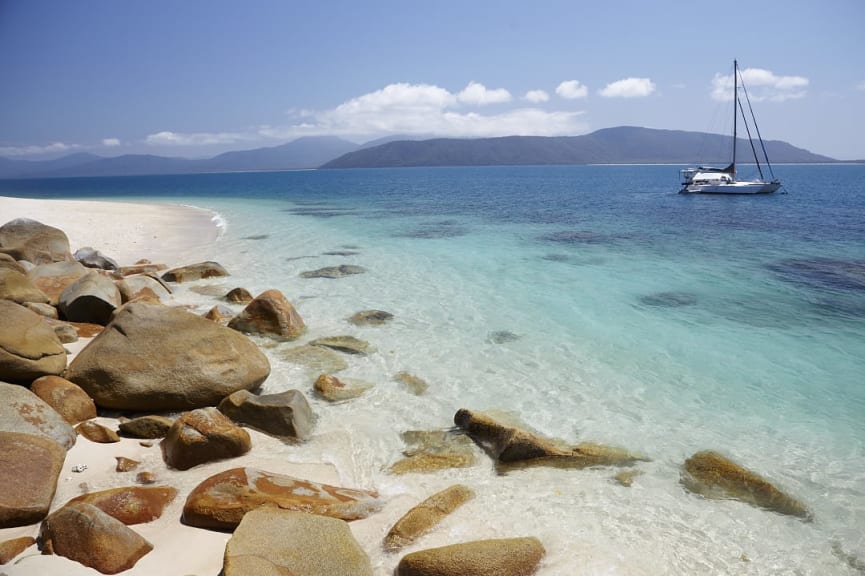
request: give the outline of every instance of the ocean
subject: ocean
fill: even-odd
[[[218,211],[225,229],[209,255],[235,275],[215,282],[214,293],[242,285],[254,293],[275,287],[290,298],[309,328],[302,340],[347,333],[371,343],[377,352],[365,357],[347,357],[348,367],[337,375],[376,384],[358,400],[330,405],[312,395],[315,371],[286,358],[285,351],[298,343],[263,343],[274,369],[263,391],[303,390],[317,415],[316,437],[306,445],[285,447],[284,459],[332,462],[348,483],[379,490],[385,498],[410,494],[416,501],[455,481],[473,486],[478,496],[411,549],[487,537],[537,535],[549,551],[540,575],[628,574],[865,574],[865,184],[865,165],[775,166],[785,186],[775,195],[744,197],[678,195],[678,166],[576,166],[383,169],[0,181],[0,195],[182,203]],[[394,477],[385,470],[402,456],[401,431],[450,428],[458,408],[489,411],[570,443],[586,441],[622,446],[652,459],[638,464],[630,488],[614,481],[615,468],[572,470],[535,467],[499,475],[483,453],[472,468]],[[709,500],[686,491],[679,482],[681,465],[693,452],[715,449],[773,482],[812,509],[814,520],[807,522],[731,500]],[[395,315],[387,325],[356,327],[345,320],[356,311],[379,308]],[[304,271],[342,264],[363,266],[365,273],[334,279],[300,277]],[[391,378],[402,370],[420,376],[430,387],[418,396]],[[378,574],[390,574],[399,557],[368,549]],[[215,299],[183,285],[180,290],[205,311]]]

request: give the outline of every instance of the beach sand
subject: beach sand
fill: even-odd
[[[158,441],[147,442],[123,437],[119,443],[98,444],[79,436],[75,446],[68,451],[51,509],[55,510],[79,494],[116,487],[134,485],[137,472],[148,471],[156,475],[156,485],[175,486],[179,494],[156,521],[131,527],[154,545],[154,549],[123,575],[151,575],[156,574],[214,576],[222,570],[224,547],[231,534],[184,526],[180,521],[183,505],[189,491],[206,478],[229,467],[250,466],[314,481],[338,485],[347,485],[333,464],[292,462],[279,454],[284,451],[280,440],[249,429],[254,449],[243,457],[201,465],[183,472],[170,469],[163,462]],[[96,248],[122,265],[131,264],[141,258],[172,266],[193,263],[198,258],[213,257],[221,231],[219,218],[211,211],[187,206],[80,201],[19,199],[0,197],[0,225],[15,218],[27,217],[64,230],[69,238],[72,251],[84,246]],[[59,556],[43,556],[34,544],[7,565],[0,566],[0,576],[94,576],[100,572]],[[374,525],[363,526],[364,520],[352,524],[364,547],[375,546],[391,518],[384,521],[380,512]],[[40,524],[0,530],[0,542],[23,536],[37,537]],[[130,472],[116,472],[116,458],[120,456],[140,461],[138,468]],[[102,415],[96,421],[116,430],[118,419]],[[71,358],[88,342],[83,339],[67,347]],[[84,464],[87,468],[82,472],[72,472],[73,467]],[[400,516],[395,510],[386,516]]]

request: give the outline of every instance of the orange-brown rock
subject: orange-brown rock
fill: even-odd
[[[395,576],[529,576],[535,573],[545,553],[544,547],[536,537],[500,539],[474,541],[418,551],[407,555],[400,560]]]
[[[182,266],[167,271],[162,275],[162,279],[168,282],[175,282],[179,283],[215,277],[229,276],[228,272],[219,264],[213,261],[206,261],[200,263]]]
[[[58,554],[105,574],[115,574],[132,568],[138,560],[152,550],[152,544],[118,520],[93,505],[80,502],[68,503],[47,517],[41,526],[40,537],[44,554]]]
[[[396,462],[389,468],[389,472],[399,474],[435,471],[452,468],[463,468],[472,466],[476,460],[475,453],[470,439],[463,434],[454,434],[449,431],[438,430],[424,431],[413,431],[402,432],[401,437],[407,446],[403,453],[404,458]]]
[[[375,492],[332,486],[272,473],[252,468],[234,468],[209,477],[192,490],[186,501],[183,512],[183,522],[188,525],[219,530],[233,530],[248,511],[264,506],[268,506],[349,520],[364,518],[381,508],[382,504]]]
[[[28,389],[19,385],[0,382],[0,431],[15,432],[46,437],[56,442],[65,449],[71,448],[75,443],[77,435],[72,427],[50,406]]]
[[[207,319],[218,323],[222,325],[227,325],[228,323],[234,315],[232,311],[222,306],[215,305],[202,316]]]
[[[331,401],[339,401],[346,400],[358,397],[368,390],[372,388],[372,384],[354,381],[348,379],[344,382],[335,376],[327,374],[321,374],[316,380],[313,387],[318,394],[325,399]]]
[[[228,292],[225,296],[225,299],[229,302],[240,304],[246,304],[250,302],[254,299],[251,293],[246,289],[241,287],[237,287]]]
[[[163,438],[168,432],[174,423],[172,419],[164,416],[154,415],[147,415],[124,421],[119,423],[119,432],[125,436],[135,438],[152,439]]]
[[[264,292],[251,301],[242,312],[233,318],[229,323],[229,327],[242,332],[265,335],[273,338],[285,340],[293,340],[302,334],[306,327],[302,319],[295,309],[279,290],[272,289]]]
[[[747,469],[717,452],[708,450],[695,453],[685,461],[680,480],[684,487],[693,492],[708,498],[734,499],[782,514],[796,516],[807,520],[811,520],[811,513],[802,503],[778,489],[771,483],[754,472]]]
[[[60,374],[66,366],[66,352],[54,331],[43,317],[20,305],[9,300],[0,300],[0,365],[0,380],[29,382],[46,374]]]
[[[18,260],[25,260],[35,264],[72,260],[72,256],[68,238],[62,230],[49,226],[35,220],[24,218],[19,218],[0,225],[0,251],[9,255]]]
[[[96,417],[97,413],[93,400],[79,387],[73,383],[59,376],[49,375],[36,379],[31,385],[31,391],[53,408],[70,424],[74,424]]]
[[[139,274],[156,274],[162,271],[167,270],[167,266],[164,264],[154,264],[149,262],[139,262],[131,266],[120,266],[120,272],[122,276],[127,276]]]
[[[86,421],[77,425],[75,429],[80,435],[95,443],[113,443],[121,441],[118,434],[114,431],[94,421]]]
[[[157,302],[164,302],[169,301],[172,295],[172,291],[162,279],[155,275],[147,274],[139,274],[125,277],[116,283],[118,289],[123,303],[144,299],[148,299]]]
[[[172,502],[178,493],[174,487],[164,486],[147,487],[141,486],[130,486],[104,490],[85,494],[72,499],[69,503],[83,502],[92,505],[127,525],[131,525],[150,522],[160,517],[166,505]]]
[[[545,465],[569,468],[583,468],[595,466],[619,466],[630,465],[638,461],[647,461],[646,457],[633,454],[621,448],[584,442],[576,445],[567,445],[563,442],[542,437],[522,429],[508,426],[483,413],[461,409],[454,416],[455,424],[486,450],[498,462],[505,465]]]
[[[389,551],[396,551],[412,543],[418,538],[429,531],[445,517],[474,497],[474,492],[466,486],[458,484],[452,486],[433,495],[411,509],[395,523],[384,539],[384,548]]]
[[[136,482],[143,485],[148,485],[153,484],[157,481],[156,476],[153,472],[147,471],[141,471],[136,476]]]
[[[66,288],[88,273],[88,269],[80,263],[72,261],[38,265],[27,273],[29,279],[47,296],[50,303],[56,305],[59,301],[60,296]]]
[[[56,488],[59,475],[67,452],[53,440],[39,436],[10,432],[0,432],[0,528],[28,525],[42,520],[48,513]]]
[[[126,457],[119,456],[115,458],[117,462],[115,469],[116,472],[127,472],[135,470],[140,464],[140,462]]]
[[[26,275],[27,271],[26,268],[17,262],[15,258],[7,254],[0,252],[0,268],[4,268],[13,270],[21,273]]]
[[[105,325],[109,323],[113,313],[121,304],[121,296],[117,287],[110,278],[98,272],[91,271],[67,287],[60,295],[57,305],[66,320],[76,322],[84,322]]]
[[[210,407],[183,413],[174,423],[161,443],[163,457],[167,465],[180,470],[185,470],[202,463],[239,456],[251,450],[251,440],[248,432],[237,426],[216,408]]]
[[[47,304],[49,301],[48,297],[23,273],[7,268],[0,268],[0,299],[10,300],[20,304],[35,303],[42,303]]]
[[[28,548],[36,544],[36,539],[30,536],[25,536],[0,542],[0,566],[8,563]]]

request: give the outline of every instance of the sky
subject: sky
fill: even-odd
[[[302,136],[335,135],[358,143],[388,136],[480,137],[514,135],[570,136],[621,125],[721,133],[731,129],[732,60],[738,58],[764,139],[779,140],[841,160],[865,159],[865,0],[736,0],[718,1],[642,0],[490,0],[0,0],[0,157],[36,160],[81,152],[109,156],[133,153],[206,158],[226,151],[279,145]]]

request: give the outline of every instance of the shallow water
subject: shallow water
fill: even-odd
[[[265,391],[299,388],[307,393],[318,415],[317,438],[305,446],[287,448],[286,459],[335,462],[347,483],[379,489],[386,498],[409,494],[415,501],[456,480],[472,485],[479,496],[411,549],[485,537],[538,535],[549,551],[541,574],[858,574],[865,555],[865,209],[864,166],[776,166],[788,193],[757,197],[679,196],[675,167],[600,167],[453,168],[205,175],[0,182],[0,193],[39,197],[90,197],[181,202],[218,210],[227,226],[212,255],[237,276],[212,282],[228,290],[240,284],[254,293],[278,287],[295,305],[310,329],[302,340],[347,333],[371,342],[378,352],[365,357],[344,357],[350,367],[339,374],[377,384],[372,392],[349,402],[328,406],[310,392],[316,372],[284,360],[281,351],[294,345],[263,342],[274,366]],[[511,413],[544,434],[572,442],[591,441],[618,445],[649,456],[629,489],[612,480],[618,469],[567,470],[534,468],[498,476],[483,453],[475,467],[432,475],[390,476],[383,470],[400,457],[403,430],[448,428],[458,407]],[[815,520],[809,524],[733,501],[708,501],[684,491],[678,481],[680,464],[695,451],[716,448],[777,484],[813,509]],[[336,279],[302,279],[301,272],[343,264],[362,266],[367,272]],[[345,319],[363,309],[384,309],[396,317],[384,326],[354,326]],[[391,379],[406,370],[431,384],[421,397]],[[399,558],[368,549],[380,574],[390,573]],[[204,309],[214,298],[187,292]],[[375,533],[377,524],[354,529]]]

